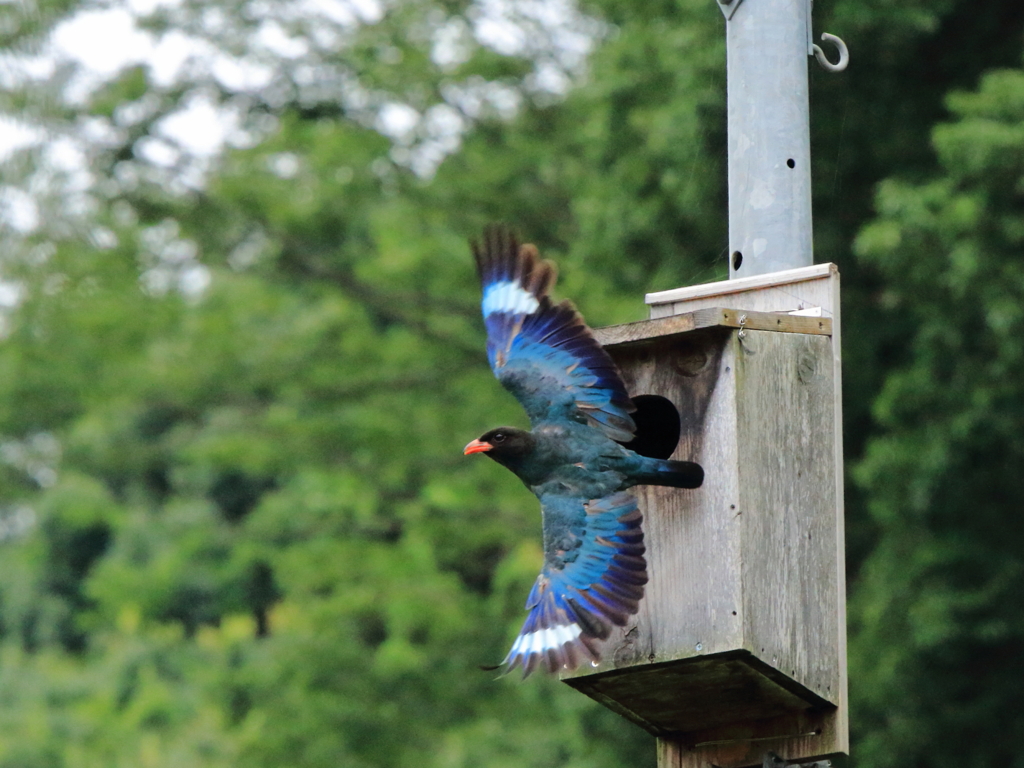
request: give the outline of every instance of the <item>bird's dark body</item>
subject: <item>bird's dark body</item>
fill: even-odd
[[[570,562],[580,544],[579,536],[574,530],[578,525],[577,515],[564,512],[573,500],[602,498],[641,484],[660,485],[692,488],[701,485],[702,473],[697,465],[687,462],[675,462],[641,456],[606,437],[593,427],[576,422],[558,424],[539,424],[530,432],[512,427],[502,427],[486,433],[479,440],[487,441],[497,434],[507,437],[486,455],[512,471],[542,501],[545,556],[552,562]]]
[[[529,438],[523,441],[527,450],[505,456],[499,447],[488,453],[489,457],[511,470],[539,497],[545,492],[567,492],[593,498],[624,488],[620,488],[635,454],[597,432],[592,427],[572,422],[560,424],[540,424],[531,431],[522,433]],[[499,428],[502,432],[515,434],[514,427]]]
[[[693,489],[701,485],[704,471],[695,463],[644,457],[620,445],[634,437],[633,405],[610,358],[595,339],[570,303],[552,304],[547,294],[554,281],[554,266],[539,260],[533,246],[519,244],[506,229],[492,228],[474,249],[484,291],[482,306],[488,333],[488,358],[501,383],[520,401],[531,420],[532,431],[506,427],[491,430],[466,446],[466,453],[483,452],[516,474],[542,503],[545,565],[527,601],[528,617],[505,662],[509,669],[522,665],[525,675],[542,663],[549,672],[577,667],[581,657],[599,660],[598,642],[608,636],[612,625],[623,626],[638,609],[647,579],[641,515],[628,489],[641,483]]]
[[[506,434],[520,432],[526,437],[522,441],[526,449],[521,453],[503,455],[497,448],[488,453],[490,457],[516,474],[531,491],[540,498],[546,493],[566,493],[588,498],[595,498],[642,484],[692,488],[700,485],[702,474],[698,466],[691,463],[644,457],[607,438],[587,425],[568,423],[564,424],[541,424],[529,433],[506,426],[495,430]]]

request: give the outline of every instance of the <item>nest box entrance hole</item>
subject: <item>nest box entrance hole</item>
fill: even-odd
[[[636,411],[632,414],[636,427],[635,439],[623,445],[643,456],[660,459],[667,459],[671,457],[679,443],[681,431],[681,421],[678,409],[669,399],[658,395],[639,395],[632,398]]]

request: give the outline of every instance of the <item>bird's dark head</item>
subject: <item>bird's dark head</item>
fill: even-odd
[[[464,450],[465,455],[476,453],[484,453],[499,463],[512,468],[521,463],[533,450],[535,446],[535,438],[530,432],[513,427],[500,427],[489,431],[477,439],[467,444]]]

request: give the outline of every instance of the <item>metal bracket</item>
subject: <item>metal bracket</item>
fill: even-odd
[[[762,768],[832,768],[832,762],[828,760],[819,761],[808,763],[790,763],[771,752],[766,752],[763,759]]]
[[[821,37],[822,41],[829,42],[835,45],[839,53],[839,60],[835,63],[830,62],[822,48],[813,42],[812,26],[813,8],[813,0],[806,0],[806,23],[808,43],[808,55],[813,56],[824,69],[832,73],[840,72],[846,69],[850,58],[848,49],[844,41],[837,36],[824,32]],[[731,20],[743,0],[715,0],[727,20]]]
[[[744,0],[717,0],[718,5],[727,20],[730,20],[734,14],[736,10]]]

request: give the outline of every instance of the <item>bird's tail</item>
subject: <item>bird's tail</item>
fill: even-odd
[[[632,478],[637,485],[654,485],[678,488],[693,489],[701,486],[704,479],[704,469],[695,462],[655,459],[648,459],[640,473],[635,474]]]

